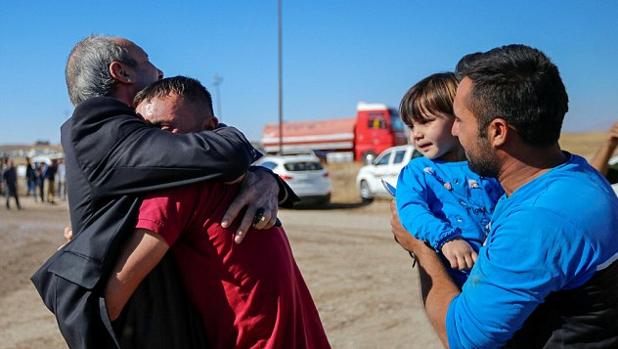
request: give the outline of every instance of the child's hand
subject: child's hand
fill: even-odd
[[[447,259],[450,262],[451,268],[461,270],[468,270],[472,268],[477,258],[477,254],[468,243],[464,240],[460,238],[455,239],[447,242],[442,246],[441,250],[443,254]]]

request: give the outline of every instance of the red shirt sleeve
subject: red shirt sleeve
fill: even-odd
[[[198,191],[195,185],[189,185],[149,194],[144,198],[140,207],[136,228],[141,229],[145,229],[162,236],[169,246],[173,245],[179,237],[182,232],[187,228],[191,220],[196,204]]]

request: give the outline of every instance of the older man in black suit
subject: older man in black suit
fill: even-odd
[[[164,261],[143,284],[136,293],[124,322],[112,324],[106,312],[102,289],[118,255],[119,247],[132,229],[142,193],[207,180],[231,181],[244,175],[241,192],[224,215],[222,225],[227,226],[245,209],[235,240],[240,243],[259,209],[263,218],[256,228],[268,228],[274,224],[278,203],[285,204],[297,199],[292,190],[265,169],[248,167],[260,155],[238,130],[229,127],[183,135],[172,134],[147,124],[136,115],[130,104],[138,91],[163,76],[162,72],[150,62],[145,51],[130,40],[116,37],[90,36],[76,44],[69,56],[66,68],[66,79],[70,98],[76,108],[72,116],[61,128],[63,146],[65,153],[71,223],[76,236],[46,262],[33,276],[33,280],[45,303],[57,317],[60,329],[70,347],[88,348],[129,347],[165,348],[172,347],[202,347],[198,325],[191,313],[171,267]]]

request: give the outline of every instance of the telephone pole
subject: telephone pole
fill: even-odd
[[[278,108],[279,130],[279,155],[283,155],[283,104],[282,97],[283,99],[282,80],[282,0],[278,0]]]
[[[222,77],[215,73],[214,77],[213,78],[213,82],[212,82],[215,88],[216,96],[216,110],[217,108],[216,115],[220,122],[221,121],[223,120],[221,108],[221,101],[220,86],[223,81]]]

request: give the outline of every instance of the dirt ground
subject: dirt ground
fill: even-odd
[[[388,228],[388,211],[386,202],[376,202],[369,205],[335,203],[327,210],[283,210],[280,216],[286,228],[299,266],[313,295],[332,346],[336,348],[440,348],[439,342],[430,327],[421,308],[416,271],[411,269],[410,257],[394,243]],[[32,199],[22,199],[25,210],[6,210],[2,205],[0,214],[0,348],[62,348],[66,347],[58,331],[55,319],[45,307],[29,280],[30,275],[48,258],[63,241],[62,231],[68,220],[66,204],[53,206],[37,204]]]

